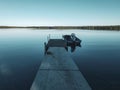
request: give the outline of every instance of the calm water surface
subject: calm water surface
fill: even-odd
[[[0,90],[29,90],[32,83],[34,79],[42,59],[44,55],[44,42],[47,41],[47,37],[50,33],[51,34],[51,38],[61,38],[63,34],[68,34],[75,33],[82,41],[82,47],[76,47],[76,49],[72,54],[69,49],[70,54],[88,82],[92,88],[94,90],[120,90],[120,32],[118,31],[99,31],[79,30],[45,30],[15,29],[0,29]]]

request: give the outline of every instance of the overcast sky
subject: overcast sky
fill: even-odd
[[[35,25],[39,25],[43,26],[43,25],[47,26],[54,25],[81,25],[79,26],[86,25],[120,25],[120,0],[0,0],[0,25],[15,25],[24,26]]]

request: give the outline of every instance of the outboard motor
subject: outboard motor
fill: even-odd
[[[71,34],[71,38],[74,42],[76,39],[75,33],[73,33]]]

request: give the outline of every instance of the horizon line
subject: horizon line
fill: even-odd
[[[120,25],[26,25],[28,26],[24,25],[26,26],[22,25],[18,26],[20,25],[0,25],[0,27],[80,27],[93,26],[120,26]]]

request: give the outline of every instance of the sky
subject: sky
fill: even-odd
[[[4,25],[8,25],[26,26],[65,26],[78,26],[97,25],[120,25],[120,0],[0,0],[0,26]]]

